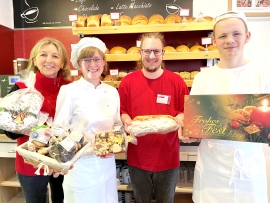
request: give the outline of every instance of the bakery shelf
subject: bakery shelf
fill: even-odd
[[[101,81],[112,86],[116,88],[118,88],[119,85],[121,81]],[[190,87],[192,86],[193,80],[184,80],[187,86]]]
[[[23,192],[21,192],[19,193],[8,202],[9,203],[25,203],[26,202],[25,198],[23,194]]]
[[[10,178],[0,183],[0,186],[15,187],[20,187],[20,184],[16,175],[15,175]]]
[[[189,183],[180,183],[180,186],[176,186],[175,193],[192,193],[193,191],[192,184],[193,186],[192,182],[187,182]],[[132,191],[132,187],[131,184],[122,184],[118,186],[118,190],[121,191]]]
[[[208,59],[219,58],[219,52],[217,51],[212,51],[204,52],[206,51],[202,51],[200,52],[173,52],[165,53],[163,60],[184,60],[203,59]],[[138,61],[140,58],[139,54],[106,54],[106,59],[108,62],[127,61]]]
[[[155,32],[166,32],[187,31],[208,30],[212,30],[213,28],[213,22],[208,22],[190,23],[168,24],[143,25],[139,25],[117,26],[111,26],[89,27],[77,27],[75,26],[75,22],[72,22],[72,29],[73,35],[84,35],[105,34],[111,34],[130,33],[134,33]]]

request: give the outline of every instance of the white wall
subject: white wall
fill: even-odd
[[[9,28],[13,29],[14,28],[13,13],[13,5],[12,0],[0,0],[0,25],[2,25]]]

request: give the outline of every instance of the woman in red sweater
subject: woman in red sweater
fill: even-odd
[[[63,44],[58,40],[51,38],[44,38],[38,41],[31,51],[29,62],[27,69],[36,73],[36,78],[35,87],[44,97],[44,102],[41,111],[49,113],[49,117],[54,117],[56,104],[56,99],[61,86],[70,83],[70,72],[66,50]],[[61,175],[55,179],[53,176],[44,176],[42,171],[40,171],[40,176],[35,174],[36,169],[32,165],[26,164],[21,156],[17,152],[16,157],[16,172],[24,194],[27,203],[46,203],[47,186],[50,182],[52,203],[63,203],[64,196],[62,188],[63,176]],[[28,141],[30,137],[27,135],[17,134],[6,132],[7,136],[13,139],[17,139],[17,144],[20,145]],[[21,82],[17,82],[11,91],[15,91],[19,89],[26,88],[25,84]]]

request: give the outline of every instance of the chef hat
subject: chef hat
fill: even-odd
[[[82,38],[77,44],[71,44],[71,58],[70,60],[74,68],[79,69],[79,64],[77,63],[77,59],[82,49],[86,48],[87,47],[95,47],[99,49],[104,53],[105,53],[106,49],[107,49],[105,44],[100,39],[93,37],[84,37],[86,38]]]
[[[246,25],[248,28],[247,24],[247,20],[246,17],[244,13],[240,11],[234,12],[236,11],[229,11],[227,12],[222,14],[217,17],[215,21],[214,26],[221,20],[223,19],[232,18],[238,18],[242,20]]]

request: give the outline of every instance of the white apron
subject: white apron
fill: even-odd
[[[80,158],[74,165],[74,167],[64,178],[63,186],[64,192],[64,202],[67,203],[118,203],[117,184],[116,178],[115,161],[114,156],[110,158],[100,158],[96,156],[90,156]]]
[[[267,191],[266,168],[265,160],[261,144],[259,143],[253,143],[221,140],[203,139],[198,149],[198,155],[195,170],[193,190],[193,201],[196,203],[268,203]]]

